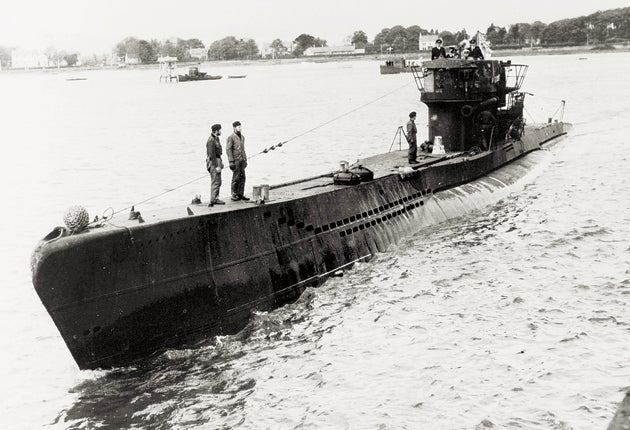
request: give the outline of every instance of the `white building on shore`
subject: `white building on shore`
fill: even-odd
[[[127,65],[136,65],[141,63],[139,56],[132,54],[125,53],[124,63]]]
[[[288,56],[292,54],[294,43],[290,41],[281,41],[282,46],[283,47],[277,50],[273,48],[271,43],[264,43],[261,48],[260,53],[262,58],[280,58]]]
[[[56,67],[56,65],[51,62],[46,54],[38,51],[30,50],[14,49],[11,54],[11,67],[21,69]]]
[[[427,51],[431,50],[435,43],[435,41],[440,37],[437,35],[420,35],[419,38],[419,51]]]
[[[191,58],[194,58],[200,61],[207,61],[208,57],[208,49],[204,48],[190,48],[189,50],[189,54]]]

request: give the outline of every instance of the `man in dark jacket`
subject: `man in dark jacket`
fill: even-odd
[[[415,124],[416,112],[411,112],[409,115],[409,120],[407,124],[407,135],[406,137],[409,144],[408,159],[410,164],[417,163],[416,159],[417,155],[417,129]]]
[[[470,42],[470,47],[471,51],[468,58],[476,60],[483,60],[484,58],[483,54],[475,39],[471,39]]]
[[[207,169],[210,174],[211,180],[211,189],[210,202],[208,206],[212,207],[215,203],[221,205],[226,203],[218,198],[220,188],[222,183],[221,174],[223,167],[223,163],[221,157],[222,153],[222,149],[219,137],[221,134],[221,124],[214,124],[211,128],[211,135],[208,139],[206,144],[207,154]]]
[[[488,110],[484,110],[478,114],[476,120],[477,124],[479,145],[485,150],[491,149],[493,138],[494,130],[496,123],[496,119],[492,113]]]
[[[233,173],[231,185],[231,191],[232,193],[231,200],[236,201],[241,200],[246,201],[250,199],[244,196],[245,180],[246,182],[245,169],[247,166],[247,158],[244,147],[244,141],[245,139],[241,132],[241,124],[239,121],[235,121],[232,125],[233,125],[234,132],[228,137],[226,145],[226,151],[229,162],[229,166]]]
[[[442,41],[441,39],[437,39],[435,43],[435,45],[432,49],[431,60],[433,60],[441,58],[446,58],[446,54],[445,50],[442,45]]]

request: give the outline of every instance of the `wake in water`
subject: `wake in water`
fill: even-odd
[[[138,367],[102,372],[77,372],[56,330],[32,293],[26,268],[8,280],[6,321],[20,321],[24,314],[37,316],[26,325],[16,327],[5,356],[20,358],[7,367],[6,392],[13,398],[4,419],[34,428],[41,425],[45,413],[51,428],[432,428],[473,428],[586,429],[606,427],[630,379],[627,361],[628,318],[627,304],[630,291],[630,211],[627,139],[630,116],[620,95],[628,94],[630,82],[617,72],[625,57],[616,53],[582,65],[581,73],[565,73],[577,60],[567,56],[531,58],[543,72],[528,82],[536,101],[548,94],[553,103],[534,113],[543,122],[562,98],[567,98],[567,119],[576,125],[567,141],[551,151],[545,171],[518,193],[494,205],[425,230],[315,290],[307,290],[296,304],[255,316],[244,332],[210,341],[189,349],[167,351]],[[22,267],[38,235],[56,221],[54,209],[79,199],[101,209],[102,201],[125,202],[161,191],[159,183],[178,183],[180,176],[168,172],[147,191],[147,184],[166,159],[176,163],[170,172],[185,172],[200,161],[197,145],[211,111],[189,106],[203,106],[210,93],[175,94],[166,110],[150,96],[143,104],[104,97],[103,91],[68,94],[63,90],[27,84],[11,90],[30,105],[27,124],[8,111],[9,134],[21,138],[10,181],[31,187],[16,188],[7,201],[21,202],[21,195],[44,195],[40,212],[6,211],[24,215],[8,224],[21,235],[6,235],[8,267]],[[312,74],[309,89],[294,68],[276,68],[275,75],[287,91],[273,93],[273,84],[252,88],[252,130],[260,131],[260,147],[269,133],[282,139],[288,123],[298,123],[307,109],[317,124],[340,112],[334,94],[354,88],[358,78],[367,84],[349,98],[360,103],[390,88],[372,77],[373,69],[356,64],[351,75]],[[381,125],[398,123],[400,106],[416,103],[415,95],[365,114],[363,128],[355,128],[356,118],[312,138],[298,150],[272,162],[263,157],[251,170],[258,184],[277,181],[270,173],[281,172],[280,181],[294,178],[296,165],[314,175],[341,159],[378,152],[391,141],[391,131]],[[85,117],[85,103],[55,106],[60,115],[50,116],[41,94],[48,100],[102,100],[119,127],[103,129],[99,116]],[[148,79],[141,76],[118,87],[137,91]],[[33,180],[33,152],[42,153],[38,180]],[[212,97],[229,102],[231,93],[212,87]],[[363,148],[339,147],[339,142],[364,141]],[[585,91],[584,76],[602,72]],[[144,112],[141,122],[129,123],[139,109]],[[145,170],[136,166],[150,152]],[[181,124],[201,124],[198,128],[182,128]],[[237,106],[226,105],[226,112],[237,112]],[[313,160],[313,166],[303,166],[303,159]],[[79,165],[83,171],[62,166]],[[93,145],[84,145],[88,135]]]
[[[610,395],[604,403],[599,390],[586,381],[591,373],[613,385],[620,382],[607,374],[619,366],[629,328],[622,298],[630,293],[629,276],[612,256],[617,252],[616,232],[609,226],[597,224],[589,213],[576,213],[579,219],[567,224],[552,187],[555,171],[573,168],[568,161],[556,160],[539,180],[496,205],[424,230],[368,263],[358,264],[342,278],[333,278],[318,289],[308,289],[297,302],[269,313],[258,313],[240,334],[218,338],[192,349],[169,351],[154,358],[144,367],[104,372],[74,388],[78,400],[55,421],[69,428],[83,428],[87,425],[186,428],[204,427],[275,428],[314,427],[415,426],[437,428],[472,428],[478,426],[545,428],[567,428],[600,422],[615,407]],[[610,267],[587,271],[582,261],[603,261],[608,256]],[[592,370],[585,363],[598,364]]]

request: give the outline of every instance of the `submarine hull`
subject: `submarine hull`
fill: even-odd
[[[423,228],[496,202],[545,155],[538,149],[565,134],[562,122],[530,128],[521,139],[501,144],[499,148],[472,156],[444,157],[412,171],[398,174],[396,164],[384,167],[385,159],[404,158],[405,154],[385,154],[360,161],[380,173],[374,180],[350,186],[328,184],[306,187],[302,184],[291,185],[293,192],[286,198],[260,205],[240,204],[239,209],[216,212],[208,208],[190,206],[194,214],[117,228],[109,226],[79,234],[43,240],[33,254],[33,284],[80,369],[91,369],[127,365],[165,348],[187,345],[212,335],[236,333],[246,325],[253,311],[273,309],[296,300],[307,287],[317,286],[335,271],[367,259]],[[279,188],[272,193],[281,194],[283,189]]]

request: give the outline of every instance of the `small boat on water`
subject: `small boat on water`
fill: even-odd
[[[380,65],[380,74],[388,74],[411,73],[412,71],[412,67],[417,66],[416,61],[409,61],[402,57],[403,58],[398,58],[386,60],[385,63]]]
[[[90,224],[86,209],[75,207],[64,215],[65,227],[56,227],[37,244],[31,260],[34,287],[80,369],[106,368],[131,364],[163,349],[188,345],[208,336],[235,333],[244,328],[254,311],[270,310],[296,300],[306,288],[318,286],[330,276],[387,249],[391,245],[427,227],[496,202],[541,159],[545,147],[558,141],[568,128],[562,121],[526,125],[523,113],[526,94],[520,90],[528,66],[493,60],[439,59],[412,68],[413,78],[428,109],[428,136],[415,163],[408,162],[406,149],[364,158],[335,172],[270,186],[271,197],[263,193],[250,202],[228,201],[226,205],[210,207],[196,199],[193,203],[142,214],[132,208],[129,217],[121,214]]]
[[[228,79],[239,79],[244,78],[248,75],[228,75]]]
[[[190,67],[187,74],[178,76],[178,81],[182,82],[191,81],[216,80],[221,79],[223,75],[209,75],[205,72],[200,72],[198,67]]]

